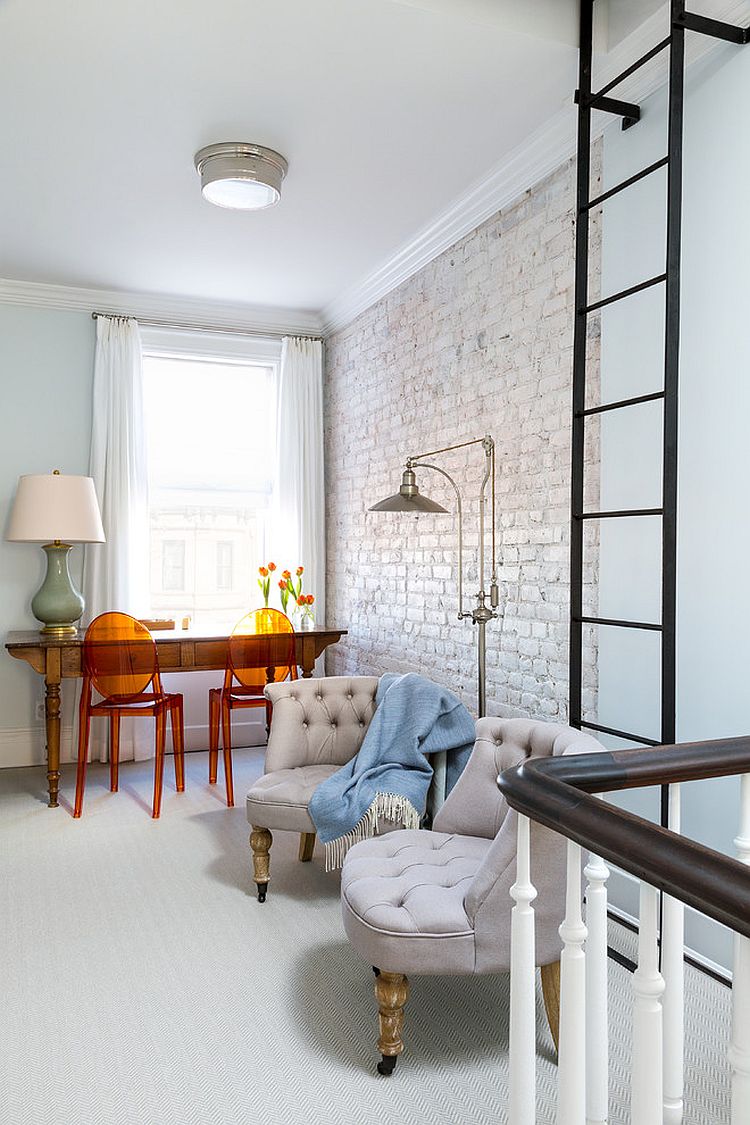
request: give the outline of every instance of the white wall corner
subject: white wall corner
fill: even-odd
[[[498,211],[511,205],[576,153],[576,112],[571,88],[569,105],[562,108],[543,126],[531,135],[377,268],[339,295],[322,310],[323,332],[329,336],[347,326],[359,315],[416,273]],[[607,54],[595,58],[594,89],[604,86],[666,36],[669,26],[669,4],[665,5]],[[666,83],[668,76],[668,51],[663,51],[615,89],[613,96],[638,103]],[[744,24],[750,15],[749,0],[704,0],[703,14],[733,24]],[[686,44],[686,63],[690,65],[727,44],[704,35],[689,35]],[[620,127],[620,119],[596,113],[592,125],[592,140],[596,140],[608,128]]]

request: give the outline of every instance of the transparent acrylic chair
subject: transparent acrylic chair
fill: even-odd
[[[294,630],[292,623],[281,611],[270,608],[262,608],[250,612],[237,623],[229,639],[227,660],[223,686],[209,690],[209,784],[217,782],[218,765],[219,726],[221,722],[227,805],[232,808],[234,801],[231,749],[231,714],[234,709],[265,706],[267,730],[270,726],[272,705],[263,695],[266,684],[297,677]]]
[[[181,694],[164,692],[161,683],[155,642],[147,628],[135,618],[120,612],[110,612],[98,616],[87,629],[82,648],[83,682],[79,711],[78,759],[74,817],[81,817],[85,782],[91,716],[107,716],[109,720],[110,790],[118,791],[120,718],[124,715],[155,717],[155,761],[152,817],[158,819],[161,809],[167,715],[171,719],[176,787],[180,793],[185,789],[183,699]],[[94,702],[94,691],[102,698]]]

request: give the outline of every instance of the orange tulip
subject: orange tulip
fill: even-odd
[[[296,571],[296,575],[299,577],[300,576],[304,573],[304,567],[300,566],[301,567],[298,567]]]
[[[304,606],[306,603],[306,598],[303,594],[297,598],[297,605],[300,606]]]
[[[278,584],[279,588],[283,590],[286,589],[286,581],[282,579],[283,580],[279,580]]]
[[[282,577],[285,581],[291,578],[291,573],[289,570],[286,570],[282,571]]]
[[[276,564],[273,562],[269,562],[268,567],[268,571],[272,572],[276,570]]]
[[[312,605],[313,604],[315,600],[314,595],[310,594],[308,594],[306,598],[306,601],[308,605]]]
[[[259,568],[259,572],[262,577],[267,577],[268,575],[268,571],[265,567],[261,566]]]

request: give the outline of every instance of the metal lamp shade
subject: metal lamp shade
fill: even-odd
[[[438,503],[422,495],[419,491],[413,470],[408,469],[404,471],[399,492],[371,506],[369,511],[440,513],[447,514],[448,510]]]

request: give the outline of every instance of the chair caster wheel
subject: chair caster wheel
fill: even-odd
[[[258,901],[261,903],[265,902],[266,898],[266,894],[268,885],[266,882],[261,884],[256,884],[258,895],[257,893]]]
[[[398,1056],[396,1055],[391,1056],[383,1055],[381,1061],[377,1065],[377,1069],[378,1073],[384,1076],[390,1076],[395,1068]]]

